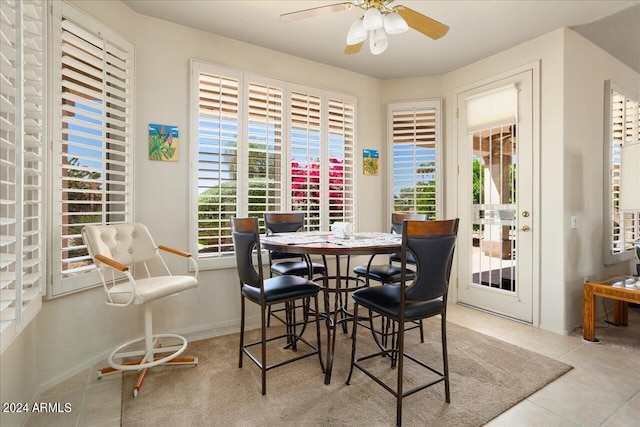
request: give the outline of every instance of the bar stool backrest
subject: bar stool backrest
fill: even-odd
[[[303,231],[304,227],[304,213],[300,212],[290,213],[275,213],[272,212],[264,214],[266,234]]]
[[[258,218],[232,218],[231,221],[235,255],[238,275],[241,283],[257,288],[261,288],[263,283],[262,264],[262,260],[260,248]],[[258,268],[254,268],[253,257],[254,249],[257,253],[257,264]]]
[[[428,221],[413,221],[407,220],[403,221],[402,267],[406,268],[407,259],[410,252],[415,258],[417,269],[413,283],[406,288],[405,299],[410,300],[431,300],[447,295],[457,234],[459,219],[450,220]]]

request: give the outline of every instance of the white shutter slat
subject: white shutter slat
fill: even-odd
[[[44,269],[44,260],[39,256],[44,250],[42,222],[43,197],[44,107],[43,28],[44,2],[37,0],[24,0],[20,2],[0,2],[0,11],[2,50],[2,65],[0,69],[0,97],[2,101],[0,128],[3,173],[0,182],[0,191],[3,195],[0,223],[0,267],[2,276],[0,314],[2,322],[2,351],[19,334],[38,312],[41,305],[41,284],[39,279]]]
[[[85,41],[91,45],[97,47],[101,50],[101,47],[103,43],[102,39],[97,35],[83,28],[79,25],[69,19],[62,19],[61,27],[65,32],[70,33],[76,35],[81,39]]]
[[[93,74],[97,70],[101,70],[103,66],[103,63],[101,59],[101,49],[91,44],[74,34],[66,31],[62,33],[62,44],[61,48],[63,57],[63,63],[70,65],[76,65],[80,69],[89,71],[89,74]],[[82,58],[81,62],[78,58]]]

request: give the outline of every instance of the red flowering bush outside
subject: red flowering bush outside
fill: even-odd
[[[320,205],[320,162],[315,162],[305,166],[301,166],[298,162],[293,161],[291,165],[292,181],[291,187],[293,202],[293,206]],[[343,204],[344,190],[344,160],[333,157],[329,159],[329,187],[328,192],[329,198],[330,210],[334,210],[341,209]]]

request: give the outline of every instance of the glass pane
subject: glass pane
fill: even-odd
[[[472,255],[472,283],[511,292],[516,291],[516,234],[515,230],[517,209],[516,184],[517,158],[515,123],[498,127],[477,131],[469,135],[473,138],[472,211]]]

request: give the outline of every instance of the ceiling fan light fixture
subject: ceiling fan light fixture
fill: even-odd
[[[407,22],[398,14],[394,12],[390,12],[384,16],[384,29],[387,34],[399,34],[408,31],[409,28]]]
[[[366,11],[364,15],[363,22],[363,26],[366,31],[369,31],[379,29],[383,27],[383,19],[382,15],[378,9],[374,7],[369,7]]]
[[[388,46],[388,39],[384,29],[380,28],[381,29],[376,29],[369,32],[369,44],[370,50],[373,55],[378,55],[384,52]]]
[[[354,45],[363,42],[367,37],[367,31],[363,28],[363,19],[359,19],[353,23],[348,31],[346,43],[348,45]]]

